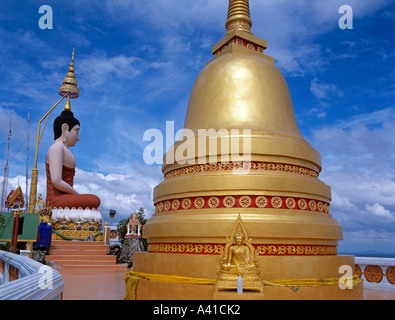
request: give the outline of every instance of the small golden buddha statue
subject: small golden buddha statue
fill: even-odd
[[[221,261],[218,270],[218,279],[216,285],[216,290],[232,290],[237,288],[237,281],[240,275],[243,281],[243,287],[245,290],[258,291],[263,292],[263,284],[261,280],[261,272],[258,261],[258,256],[255,249],[251,243],[251,237],[248,239],[245,228],[239,214],[233,229],[232,236],[227,238],[228,241],[224,251],[221,255]]]
[[[226,262],[222,265],[222,269],[242,276],[247,275],[254,272],[256,268],[256,266],[251,255],[250,249],[247,245],[243,243],[243,235],[239,232],[235,234],[233,244],[229,247],[229,251],[226,258]]]

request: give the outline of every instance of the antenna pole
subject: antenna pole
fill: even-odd
[[[9,157],[10,145],[11,135],[12,137],[11,128],[11,113],[10,115],[10,119],[9,132],[7,140],[7,145],[6,158],[4,170],[4,175],[3,179],[2,192],[0,207],[0,211],[4,212],[5,208],[5,205],[7,194],[8,181],[9,169]]]
[[[25,212],[28,212],[28,206],[29,202],[28,193],[28,177],[29,159],[29,147],[30,129],[30,110],[28,113],[28,124],[27,143],[27,153],[26,172],[26,183],[25,202]]]

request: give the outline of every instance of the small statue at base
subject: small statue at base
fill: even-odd
[[[244,277],[252,274],[256,271],[257,267],[252,256],[251,249],[247,245],[243,243],[243,234],[239,232],[235,234],[233,244],[229,247],[229,251],[226,260],[222,266],[223,271],[227,273],[240,275]]]
[[[263,292],[263,284],[261,280],[261,272],[258,261],[258,256],[255,249],[251,243],[251,238],[248,240],[246,231],[240,216],[239,214],[234,226],[231,237],[229,238],[224,251],[221,255],[221,261],[218,270],[218,279],[215,286],[217,290],[232,290],[237,289],[237,282],[240,276],[243,281],[243,289],[245,290],[258,291]]]

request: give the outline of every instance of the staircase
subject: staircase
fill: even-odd
[[[57,240],[53,240],[51,246],[49,253],[46,257],[47,263],[62,273],[66,272],[76,274],[91,274],[97,271],[97,272],[128,271],[126,264],[116,264],[116,256],[106,254],[108,250],[108,246],[99,241],[77,241]]]

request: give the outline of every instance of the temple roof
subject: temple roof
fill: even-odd
[[[17,186],[19,187],[16,190],[12,190],[7,197],[5,204],[6,207],[11,207],[16,200],[19,199],[21,203],[20,207],[24,207],[25,203],[24,204],[24,199],[22,190],[20,186]]]

